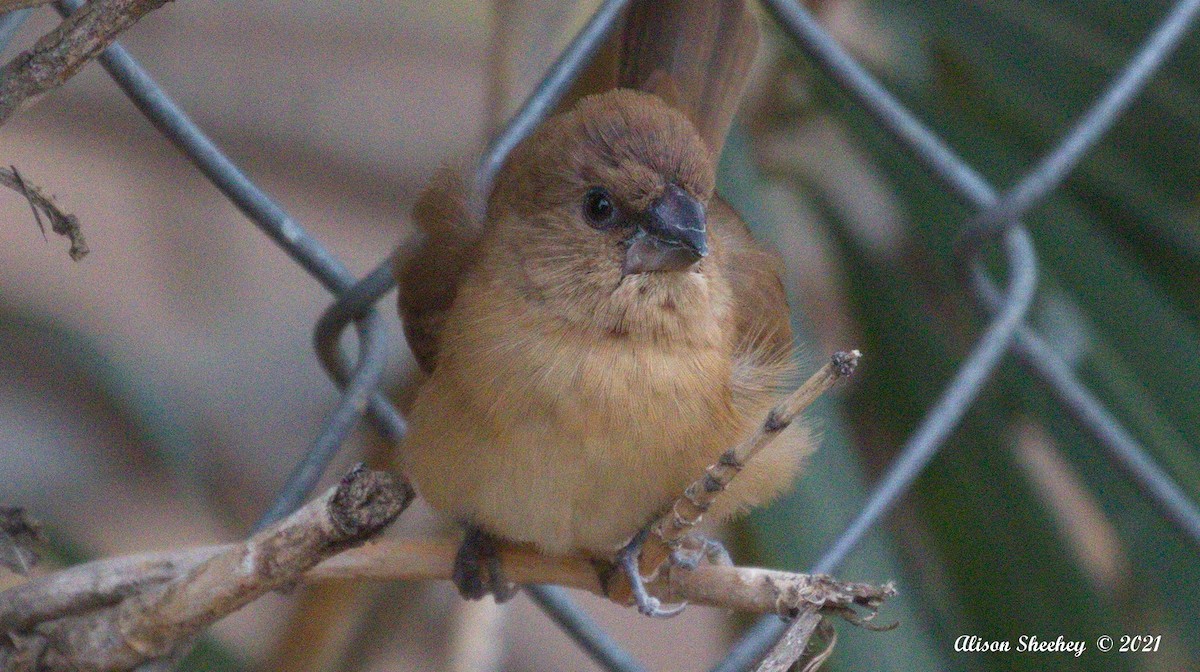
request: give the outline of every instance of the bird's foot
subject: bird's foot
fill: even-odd
[[[462,596],[469,600],[478,600],[491,593],[497,603],[504,603],[516,593],[516,586],[505,579],[494,539],[480,528],[466,524],[466,534],[455,558],[452,579]]]
[[[639,567],[641,552],[648,530],[643,529],[623,548],[618,552],[616,558],[618,563],[624,570],[629,580],[632,594],[639,612],[645,615],[658,618],[668,618],[677,615],[683,611],[686,606],[686,602],[670,607],[663,607],[660,601],[649,594]]]
[[[671,551],[671,563],[686,570],[693,570],[700,564],[701,560],[705,560],[714,565],[732,566],[733,562],[727,550],[721,542],[698,534],[691,534],[682,539],[680,545]]]

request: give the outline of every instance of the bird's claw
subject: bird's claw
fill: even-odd
[[[664,608],[660,600],[650,595],[646,589],[645,580],[640,571],[639,564],[642,547],[648,530],[643,529],[622,549],[618,553],[617,558],[619,563],[629,579],[632,595],[639,611],[644,615],[656,618],[669,618],[677,615],[685,609],[687,603],[683,602],[677,605]]]
[[[639,612],[647,616],[654,618],[671,618],[683,612],[687,605],[686,601],[680,603],[667,608],[662,608],[660,600],[652,596],[647,595],[645,603],[639,603],[638,608]]]
[[[516,587],[505,579],[494,540],[487,533],[476,527],[467,525],[464,539],[456,554],[453,569],[452,579],[463,598],[470,600],[478,600],[491,593],[497,603],[504,603],[516,593]],[[482,578],[485,570],[487,575],[487,582]]]
[[[699,565],[702,558],[702,553],[692,549],[677,548],[671,552],[670,559],[672,564],[688,571],[695,570]]]
[[[672,564],[689,571],[696,569],[699,565],[702,559],[706,559],[712,565],[732,566],[733,562],[726,548],[718,541],[698,535],[691,535],[685,539],[683,544],[673,550],[670,555]]]

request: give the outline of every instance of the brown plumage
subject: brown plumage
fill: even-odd
[[[756,45],[754,20],[740,0],[675,1],[634,3],[622,41],[620,75],[589,74],[591,82],[617,81],[634,87],[578,96],[516,149],[497,177],[483,223],[471,221],[462,179],[452,172],[442,173],[418,203],[414,216],[423,236],[398,269],[401,314],[410,346],[427,377],[409,412],[411,431],[400,450],[401,463],[434,508],[498,537],[533,544],[549,553],[582,552],[607,559],[659,513],[724,450],[751,433],[778,396],[779,385],[792,373],[790,331],[778,257],[755,242],[738,215],[714,194],[714,167]],[[747,467],[709,516],[718,520],[774,496],[790,483],[810,443],[798,424]]]

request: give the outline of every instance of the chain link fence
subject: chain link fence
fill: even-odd
[[[1200,510],[1026,321],[1037,291],[1038,271],[1035,249],[1021,219],[1051,194],[1122,114],[1187,33],[1200,7],[1200,0],[1181,0],[1173,6],[1117,76],[1056,146],[1003,193],[990,184],[840,47],[797,0],[763,0],[770,13],[827,77],[853,98],[903,150],[911,153],[945,189],[957,196],[975,215],[962,225],[957,258],[963,299],[985,310],[991,318],[967,358],[894,459],[851,524],[810,569],[819,573],[833,572],[906,492],[945,443],[1007,353],[1013,352],[1028,370],[1160,510],[1163,517],[1200,545]],[[388,354],[383,324],[392,316],[391,304],[377,308],[377,302],[394,287],[390,258],[360,280],[295,221],[207,137],[119,44],[113,44],[98,60],[138,108],[237,208],[336,298],[314,327],[315,347],[323,367],[342,390],[341,400],[257,527],[279,520],[305,501],[347,437],[364,416],[389,441],[399,441],[407,431],[404,418],[378,389]],[[628,0],[605,0],[508,124],[489,145],[476,170],[476,191],[484,195],[507,155],[553,109],[614,28]],[[530,597],[604,669],[630,671],[643,669],[557,587],[527,587]],[[752,626],[715,669],[725,671],[752,669],[781,637],[788,623],[771,615]],[[993,244],[1001,247],[1008,275],[1003,285],[990,278],[978,259]],[[17,10],[0,19],[0,41],[7,42],[30,10]],[[340,347],[341,336],[353,324],[359,342],[357,357],[352,360]],[[64,17],[83,5],[82,0],[64,0],[56,5]]]

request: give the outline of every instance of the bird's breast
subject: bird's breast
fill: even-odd
[[[559,332],[507,340],[493,333],[486,354],[443,362],[414,408],[414,433],[409,442],[409,463],[419,486],[436,508],[472,521],[504,537],[535,544],[550,552],[584,551],[609,554],[660,511],[723,450],[732,444],[741,428],[732,407],[729,354],[716,342],[710,347],[674,347],[669,343],[636,342],[628,338]],[[440,437],[421,429],[422,419],[431,419],[446,432]],[[436,418],[455,412],[457,426],[451,428]],[[441,404],[441,410],[420,409]]]

